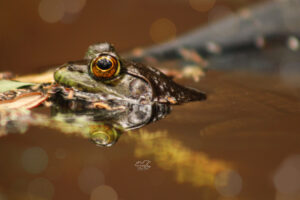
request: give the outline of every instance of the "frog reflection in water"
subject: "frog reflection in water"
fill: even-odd
[[[112,110],[100,109],[78,111],[74,112],[74,108],[66,107],[62,104],[57,104],[52,106],[52,115],[51,122],[49,124],[51,128],[59,129],[63,132],[68,133],[69,130],[74,133],[78,133],[82,136],[91,140],[99,146],[104,146],[109,147],[116,143],[123,132],[126,131],[139,128],[147,124],[162,118],[169,114],[170,108],[168,104],[146,104],[148,105],[129,104],[125,107]],[[60,122],[57,127],[56,122]]]
[[[107,43],[90,46],[84,61],[72,62],[64,64],[57,69],[54,74],[54,79],[57,84],[53,98],[56,103],[56,113],[72,113],[72,114],[89,116],[92,121],[101,121],[107,122],[103,132],[103,126],[97,126],[93,125],[89,135],[98,145],[106,146],[110,146],[116,142],[123,130],[128,130],[135,129],[162,118],[169,114],[171,104],[179,104],[191,101],[203,100],[206,98],[205,94],[193,89],[184,87],[175,83],[172,79],[156,69],[151,67],[121,59],[117,54],[113,46]]]

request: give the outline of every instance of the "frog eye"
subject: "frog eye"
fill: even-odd
[[[107,54],[102,54],[92,60],[89,69],[89,71],[95,79],[104,80],[108,80],[113,78],[117,76],[120,72],[120,61],[115,57],[111,55]]]

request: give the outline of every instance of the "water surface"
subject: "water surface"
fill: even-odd
[[[51,129],[32,127],[24,134],[11,134],[0,139],[1,156],[0,193],[8,199],[98,199],[107,195],[106,199],[162,199],[166,198],[179,199],[230,199],[235,197],[239,199],[284,199],[288,196],[299,197],[299,179],[293,177],[299,177],[300,150],[299,146],[300,132],[299,123],[300,99],[299,86],[284,74],[280,73],[265,74],[250,72],[211,70],[200,83],[181,80],[182,83],[206,91],[208,95],[208,100],[201,102],[196,102],[173,107],[172,113],[164,119],[137,130],[123,134],[115,145],[109,148],[98,147],[89,140],[73,135],[67,135]],[[136,164],[140,160],[141,167]]]

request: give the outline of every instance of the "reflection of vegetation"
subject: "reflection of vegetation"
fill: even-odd
[[[146,157],[153,156],[154,161],[161,169],[172,171],[176,174],[177,181],[181,183],[186,182],[191,183],[196,186],[213,186],[217,174],[222,171],[229,169],[229,164],[221,161],[210,159],[204,152],[195,152],[184,146],[181,142],[169,137],[166,132],[157,132],[151,133],[141,130],[140,134],[128,132],[129,140],[133,140],[136,144],[135,153],[136,157]],[[2,109],[0,112],[0,123],[5,126],[0,126],[0,135],[6,132],[25,132],[28,126],[37,126],[55,129],[67,135],[74,135],[93,140],[97,145],[104,146],[111,146],[116,143],[123,131],[118,125],[105,122],[91,120],[91,116],[85,115],[75,115],[71,113],[64,114],[58,113],[53,117],[38,113],[34,113],[25,109],[17,109],[15,110],[10,110],[6,113]]]
[[[100,109],[94,112],[86,110],[79,112],[59,107],[55,111],[53,117],[20,109],[4,111],[0,110],[0,135],[9,132],[25,132],[28,126],[35,126],[51,128],[58,130],[67,135],[76,135],[81,137],[90,139],[98,145],[105,146],[111,146],[117,141],[123,131],[121,127],[129,129],[137,128],[151,122],[151,119],[159,119],[167,114],[161,107],[157,107],[152,111],[154,105],[127,105],[122,112],[115,112],[110,110]],[[191,183],[196,186],[210,186],[214,185],[216,174],[229,168],[227,163],[221,161],[210,159],[204,152],[195,152],[185,146],[180,142],[169,137],[166,132],[162,132],[150,133],[142,130],[140,134],[134,134],[128,133],[130,139],[135,141],[137,145],[134,154],[138,157],[153,156],[154,160],[161,169],[173,171],[176,175],[177,181],[182,183],[185,182]],[[37,76],[34,82],[40,82],[39,76]],[[28,81],[26,77],[21,81]],[[46,72],[44,79],[49,75]],[[33,80],[32,76],[28,79]]]
[[[108,123],[94,121],[85,115],[81,116],[75,116],[71,114],[58,114],[53,117],[37,113],[33,113],[29,110],[25,109],[15,109],[11,110],[0,110],[0,136],[12,132],[17,132],[24,133],[29,126],[34,126],[45,127],[55,129],[60,131],[65,134],[70,135],[74,135],[90,139],[98,145],[105,146],[110,146],[114,144],[118,139],[122,132],[121,128]]]
[[[221,161],[210,159],[205,153],[201,152],[195,152],[186,147],[180,142],[167,136],[167,132],[160,132],[150,133],[142,130],[140,134],[134,134],[130,133],[130,139],[132,139],[136,142],[137,146],[135,150],[135,155],[138,157],[152,156],[158,166],[163,169],[167,170],[174,171],[176,175],[177,181],[182,183],[187,182],[191,183],[196,186],[212,186],[214,183],[216,175],[220,172],[229,168],[229,164]]]
[[[72,115],[70,116],[61,114],[56,116],[45,123],[40,124],[40,126],[45,126],[51,128],[57,129],[66,134],[72,134],[86,138],[90,139],[98,145],[105,146],[110,146],[114,144],[118,139],[122,132],[121,129],[110,124],[103,122],[98,122],[90,120],[87,116],[76,116],[76,119]],[[68,120],[72,120],[72,122],[68,122]]]

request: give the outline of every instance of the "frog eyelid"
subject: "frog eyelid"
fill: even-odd
[[[94,58],[94,59],[100,56],[105,56],[106,55],[111,56],[117,59],[118,60],[120,60],[118,55],[113,52],[103,52],[96,54],[96,56]]]

